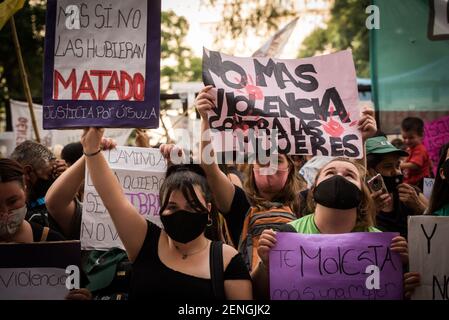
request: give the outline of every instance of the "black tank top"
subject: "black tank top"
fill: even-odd
[[[158,246],[161,229],[154,224],[148,221],[148,227],[146,237],[137,258],[133,264],[132,278],[129,299],[146,299],[150,298],[157,299],[194,300],[215,300],[211,279],[205,279],[182,273],[169,268],[159,259],[158,250]],[[236,254],[232,259],[224,272],[224,280],[244,279],[249,280],[251,279],[248,271],[240,254]]]

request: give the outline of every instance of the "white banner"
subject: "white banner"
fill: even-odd
[[[131,203],[135,206],[139,213],[152,222],[161,226],[159,215],[160,204],[159,201],[159,190],[164,180],[167,166],[164,158],[158,149],[151,148],[117,147],[116,149],[103,152],[105,157],[123,189],[124,193]],[[82,249],[88,249],[107,250],[115,247],[124,248],[110,216],[92,183],[89,173],[86,167],[85,189],[83,207],[83,214],[81,228],[81,243]]]
[[[30,140],[35,139],[35,137],[28,105],[27,103],[13,100],[10,100],[12,121],[15,143],[16,146],[26,140]],[[34,112],[35,114],[41,140],[41,143],[50,148],[56,145],[61,145],[63,146],[70,143],[80,141],[82,133],[82,129],[52,130],[44,130],[42,126],[42,105],[33,104]],[[104,135],[106,137],[115,139],[118,145],[125,145],[133,129],[115,129],[107,128]]]
[[[421,277],[421,286],[415,289],[412,299],[417,300],[449,300],[449,251],[448,247],[449,239],[449,217],[421,216],[414,216],[409,218],[408,229],[409,255],[411,272],[419,272]]]

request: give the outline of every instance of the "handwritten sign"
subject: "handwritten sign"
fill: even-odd
[[[104,155],[122,188],[125,195],[141,215],[157,225],[162,226],[159,216],[160,203],[159,202],[159,191],[165,177],[166,169],[166,163],[159,149],[145,148],[119,147],[114,150],[103,152]],[[112,220],[92,182],[88,171],[86,168],[85,188],[81,229],[81,241],[83,249],[88,249],[107,250],[114,247],[124,248]]]
[[[421,277],[421,285],[415,289],[412,299],[421,300],[449,300],[449,252],[448,248],[449,236],[449,217],[417,216],[410,216],[408,224],[408,238],[409,248],[410,272],[419,272]]]
[[[423,142],[428,152],[433,165],[434,174],[436,175],[437,167],[439,160],[439,153],[441,148],[444,144],[449,143],[449,115],[436,120],[425,123],[424,130],[424,135]]]
[[[212,142],[216,151],[232,151],[253,152],[262,148],[266,149],[275,146],[280,153],[291,154],[305,154],[361,158],[363,148],[361,135],[356,125],[360,117],[355,69],[350,49],[332,54],[296,60],[285,60],[270,58],[239,58],[204,49],[203,58],[203,81],[205,85],[213,85],[216,89],[211,92],[216,95],[216,107],[209,115],[209,124],[213,131]]]
[[[402,299],[402,266],[399,255],[389,250],[392,238],[398,234],[392,233],[376,233],[356,233],[332,235],[309,235],[294,233],[277,233],[277,245],[270,251],[270,291],[272,300],[306,300],[383,299]],[[378,273],[371,274],[367,272],[368,266],[376,266]]]
[[[48,0],[47,7],[45,51],[44,90],[43,116],[45,129],[94,126],[109,127],[130,127],[157,128],[159,124],[160,30],[160,0],[106,0],[83,1],[79,0]]]
[[[81,263],[80,241],[68,241],[66,242],[48,242],[25,244],[0,244],[0,300],[59,300],[64,299],[68,292],[66,285],[66,281],[70,273],[66,273],[67,266],[75,266],[79,267]]]
[[[14,100],[10,100],[14,137],[15,140],[14,147],[27,140],[31,140],[35,139],[34,130],[32,126],[31,117],[27,103]],[[42,144],[50,148],[59,145],[63,146],[70,143],[80,141],[83,131],[79,129],[51,130],[45,130],[40,127],[39,130]],[[119,129],[113,128],[107,128],[103,136],[114,139],[117,143],[117,145],[125,145],[132,130],[123,128]],[[33,104],[33,107],[37,123],[42,123],[42,118],[43,110],[42,105],[37,104]]]
[[[434,178],[424,178],[423,183],[423,192],[424,196],[428,199],[430,199],[430,198],[432,191],[435,180]]]

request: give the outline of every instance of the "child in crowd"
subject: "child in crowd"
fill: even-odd
[[[404,182],[409,184],[418,186],[422,191],[423,187],[423,178],[430,176],[430,159],[426,149],[422,142],[424,131],[424,123],[420,118],[412,117],[408,117],[403,120],[401,125],[402,135],[409,155],[405,161],[400,166],[404,173]]]

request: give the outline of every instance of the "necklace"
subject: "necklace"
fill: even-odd
[[[177,250],[181,255],[183,260],[184,260],[189,256],[191,256],[201,252],[206,248],[207,248],[207,247],[209,243],[209,241],[206,241],[206,245],[199,250],[192,253],[185,253],[181,252],[181,251],[177,245],[175,245],[175,247]]]

